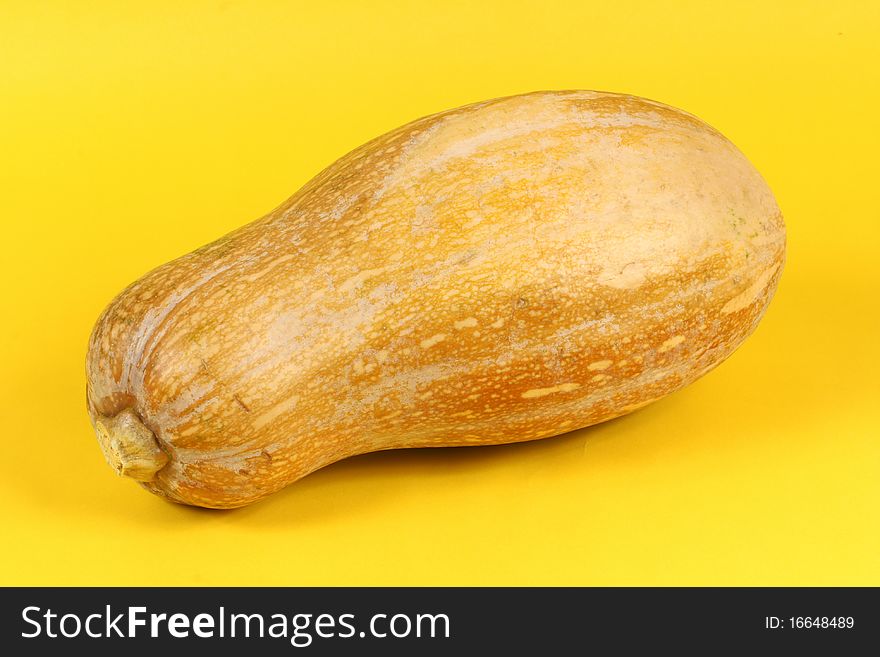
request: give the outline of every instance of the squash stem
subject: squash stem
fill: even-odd
[[[157,472],[163,468],[169,460],[167,455],[161,448],[153,433],[143,423],[136,413],[131,409],[127,409],[112,417],[101,416],[95,420],[95,428],[101,448],[106,460],[118,475],[128,477],[141,482],[151,481]]]

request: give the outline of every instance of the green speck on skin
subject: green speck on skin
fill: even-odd
[[[728,211],[731,217],[731,226],[735,229],[740,225],[745,225],[746,221],[745,217],[741,216],[736,212],[735,208],[729,208]]]

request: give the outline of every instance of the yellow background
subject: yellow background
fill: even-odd
[[[0,326],[2,462],[0,466],[0,584],[187,584],[238,585],[299,584],[880,585],[880,486],[878,302],[880,39],[880,4],[873,2],[419,2],[22,2],[0,1],[0,280],[3,316]],[[624,419],[537,443],[500,447],[373,454],[330,466],[257,505],[233,512],[211,512],[167,504],[112,474],[99,452],[84,410],[84,358],[89,330],[105,303],[139,275],[269,211],[327,164],[368,139],[421,115],[487,98],[536,89],[586,88],[634,93],[679,106],[704,118],[736,142],[769,181],[787,218],[789,261],[776,297],[757,332],[727,363],[689,388]]]

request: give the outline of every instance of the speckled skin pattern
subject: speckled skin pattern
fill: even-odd
[[[132,407],[171,459],[145,487],[174,501],[222,509],[249,504],[328,464],[354,454],[399,447],[499,444],[552,436],[625,414],[679,389],[718,365],[753,331],[771,299],[784,265],[785,231],[780,210],[762,177],[727,139],[694,116],[662,104],[630,96],[584,91],[542,92],[482,102],[420,119],[371,141],[335,162],[269,215],[147,274],[120,294],[103,313],[94,330],[87,359],[88,407],[93,420]]]

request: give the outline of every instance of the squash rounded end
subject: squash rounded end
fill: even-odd
[[[112,417],[99,417],[95,422],[95,428],[99,443],[106,460],[118,475],[126,477],[142,482],[149,482],[168,462],[168,456],[161,448],[153,433],[143,423],[133,410],[127,409]]]

